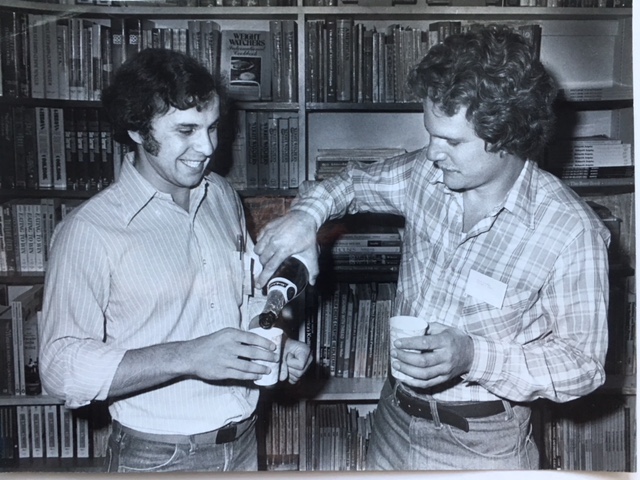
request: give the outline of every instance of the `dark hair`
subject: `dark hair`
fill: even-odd
[[[138,131],[144,136],[150,133],[152,120],[157,116],[165,114],[172,107],[181,110],[193,108],[201,109],[217,96],[220,100],[222,112],[225,98],[221,84],[204,66],[195,59],[180,52],[166,49],[150,49],[143,50],[124,63],[115,73],[111,84],[102,91],[102,103],[111,121],[115,140],[121,143],[132,144],[127,131]]]
[[[487,150],[492,152],[505,151],[523,158],[536,159],[541,153],[551,137],[555,119],[553,105],[557,91],[553,80],[537,58],[534,47],[521,35],[506,26],[492,25],[449,36],[442,43],[432,47],[424,58],[411,72],[408,79],[409,86],[415,95],[424,100],[428,98],[446,114],[452,116],[462,107],[467,107],[466,118],[474,127],[476,135],[487,143]]]

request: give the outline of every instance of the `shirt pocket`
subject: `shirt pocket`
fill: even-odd
[[[536,296],[534,292],[519,290],[508,290],[506,294],[501,308],[496,307],[482,300],[466,294],[462,310],[463,322],[467,333],[491,337],[496,336],[503,338],[513,338],[524,329],[524,314],[530,309]]]

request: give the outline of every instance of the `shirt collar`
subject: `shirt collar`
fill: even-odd
[[[507,194],[502,205],[497,208],[496,211],[503,209],[507,210],[519,219],[528,228],[533,229],[535,224],[534,209],[535,196],[538,167],[536,163],[530,160],[526,160],[524,166],[514,184]],[[437,168],[427,159],[426,152],[426,148],[422,149],[423,164],[426,163],[434,170],[434,174],[429,176],[429,182],[432,184],[443,183],[443,172]],[[444,192],[450,194],[454,193],[444,185]]]
[[[125,156],[122,162],[122,166],[119,179],[117,183],[120,189],[121,195],[121,206],[123,214],[123,220],[127,226],[138,213],[148,205],[155,197],[168,199],[172,201],[170,195],[159,191],[148,182],[136,169],[134,165],[135,152],[128,152]],[[197,206],[203,200],[209,183],[206,178],[194,190],[195,195],[192,195],[192,201],[191,210],[195,213],[194,203],[194,199]]]

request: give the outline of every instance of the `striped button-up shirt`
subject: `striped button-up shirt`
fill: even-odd
[[[396,313],[423,317],[465,331],[473,340],[474,356],[469,373],[433,390],[433,397],[443,401],[480,401],[501,398],[517,401],[530,401],[540,397],[560,401],[568,401],[592,391],[605,381],[604,364],[607,345],[608,264],[607,251],[610,234],[592,209],[560,181],[529,160],[502,203],[468,231],[463,231],[463,203],[461,194],[448,189],[442,181],[442,173],[426,158],[426,150],[419,150],[373,165],[351,164],[341,175],[315,185],[300,195],[292,208],[312,214],[319,226],[326,220],[357,212],[382,212],[402,215],[406,222],[395,309]]]
[[[54,235],[50,261],[45,282],[40,362],[44,386],[48,393],[64,399],[70,408],[106,398],[117,367],[127,350],[167,342],[188,340],[229,327],[241,328],[246,256],[240,255],[238,242],[245,238],[247,251],[253,252],[253,246],[244,233],[244,217],[239,197],[225,180],[211,173],[191,193],[189,213],[175,204],[170,195],[158,192],[134,169],[131,154],[124,162],[119,180],[76,209],[60,223]],[[111,415],[124,425],[143,431],[158,433],[189,434],[212,430],[250,416],[255,408],[258,396],[257,389],[206,382],[194,378],[181,380],[115,401],[110,407]]]

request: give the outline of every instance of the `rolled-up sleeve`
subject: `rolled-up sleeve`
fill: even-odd
[[[103,400],[107,398],[112,380],[126,350],[115,349],[106,342],[106,326],[105,313],[109,299],[109,261],[102,239],[92,225],[79,219],[71,218],[61,224],[54,235],[46,277],[42,319],[40,327],[40,368],[43,386],[48,394],[64,400],[68,408],[75,408],[87,404],[94,400]]]

